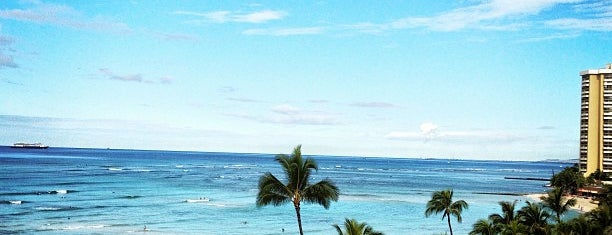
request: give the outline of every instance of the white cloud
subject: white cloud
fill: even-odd
[[[2,51],[0,51],[0,69],[7,67],[12,68],[16,68],[20,67],[14,62],[14,59],[12,55],[7,55],[2,53]]]
[[[413,142],[435,142],[449,144],[463,144],[470,143],[475,144],[483,142],[490,143],[505,142],[505,143],[518,141],[524,138],[510,132],[480,130],[458,131],[444,131],[437,125],[431,122],[425,122],[419,125],[420,132],[412,131],[393,131],[388,133],[384,138],[391,140],[397,140]]]
[[[272,108],[272,111],[278,113],[288,115],[295,115],[300,113],[298,109],[290,105],[286,104],[281,104],[283,105],[279,105]]]
[[[172,83],[174,80],[174,78],[167,76],[163,76],[165,77],[162,77],[159,79],[161,83],[168,84]]]
[[[519,40],[516,42],[522,43],[533,42],[537,42],[553,40],[560,39],[566,39],[575,38],[579,36],[580,36],[580,34],[573,32],[574,33],[562,34],[555,34],[546,36],[538,37],[527,38],[525,39]]]
[[[233,22],[256,23],[263,23],[274,20],[279,20],[284,18],[288,14],[284,11],[266,10],[263,10],[247,13],[227,11],[200,12],[186,11],[176,11],[172,14],[182,15],[186,15],[195,16],[201,17],[210,22],[221,23]]]
[[[395,105],[390,103],[384,102],[359,102],[357,103],[353,103],[352,106],[370,108],[392,108],[397,106]]]
[[[301,28],[287,28],[265,29],[251,29],[241,32],[246,35],[261,35],[278,36],[282,36],[305,35],[310,35],[321,34],[325,31],[325,27],[305,27]]]
[[[266,22],[271,20],[275,20],[282,19],[286,14],[285,12],[281,11],[264,10],[264,11],[255,12],[247,14],[242,15],[238,14],[233,17],[235,17],[235,21],[239,22],[260,23]]]
[[[102,74],[105,78],[115,80],[130,82],[143,82],[143,78],[141,74],[118,75],[111,71],[110,69],[106,68],[102,68],[98,70],[100,74]]]
[[[323,112],[307,111],[302,111],[295,107],[288,104],[283,104],[272,107],[272,111],[277,114],[267,119],[267,121],[274,123],[287,124],[312,125],[326,125],[337,124],[336,116],[328,113]]]
[[[558,28],[562,29],[583,30],[596,31],[600,31],[607,32],[612,31],[612,17],[607,17],[605,18],[587,19],[567,18],[552,20],[546,22],[547,25]]]
[[[49,4],[36,1],[32,3],[33,7],[28,9],[10,9],[0,10],[0,18],[37,23],[38,24],[46,24],[79,29],[102,31],[118,33],[129,33],[132,31],[125,23],[117,22],[108,19],[96,18],[86,18],[81,16],[81,13],[70,7],[65,5],[55,4]]]
[[[427,123],[422,123],[419,127],[420,130],[422,135],[428,137],[433,137],[437,134],[436,131],[438,128],[438,126],[430,122],[425,122]]]
[[[437,31],[453,31],[466,28],[493,29],[515,29],[517,24],[500,23],[501,20],[513,17],[518,17],[537,14],[541,11],[552,7],[558,4],[579,2],[581,0],[494,0],[492,1],[485,1],[473,6],[458,8],[438,15],[433,17],[410,17],[397,20],[388,25],[392,28],[410,28],[423,27]]]
[[[6,48],[10,50],[10,45],[14,43],[14,39],[12,37],[8,36],[0,35],[0,69],[5,68],[18,68],[19,66],[14,61],[14,57],[15,56],[6,54],[3,52]]]
[[[334,125],[339,124],[337,115],[325,112],[315,111],[305,111],[288,104],[281,104],[270,108],[272,115],[262,116],[256,116],[240,113],[242,114],[227,114],[225,115],[247,119],[263,123],[287,124],[290,125]]]
[[[261,101],[249,98],[242,98],[244,97],[239,98],[233,97],[229,97],[231,98],[227,98],[227,100],[238,102],[249,103],[260,103]]]
[[[531,23],[517,21],[517,19],[531,15],[536,15],[545,10],[550,9],[560,4],[565,4],[581,2],[583,0],[494,0],[490,1],[479,1],[475,5],[453,9],[434,16],[426,17],[418,17],[412,16],[394,20],[388,23],[380,23],[364,22],[345,26],[345,28],[363,33],[378,34],[391,30],[398,29],[423,28],[435,31],[456,31],[464,29],[497,30],[514,31],[529,26]]]

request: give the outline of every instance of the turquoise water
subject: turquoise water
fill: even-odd
[[[0,234],[121,234],[143,232],[144,226],[150,234],[298,234],[294,210],[291,205],[256,208],[255,201],[259,176],[268,171],[278,176],[283,175],[272,154],[255,154],[83,149],[51,148],[44,150],[29,150],[0,147]],[[498,200],[525,200],[525,197],[502,194],[542,193],[546,190],[543,181],[509,180],[503,177],[524,177],[549,178],[553,171],[559,171],[569,164],[554,162],[514,162],[492,161],[376,158],[313,156],[319,164],[319,171],[313,174],[313,182],[325,178],[331,178],[341,189],[341,198],[327,210],[317,205],[303,205],[302,218],[305,234],[336,234],[331,224],[340,224],[348,217],[367,222],[377,230],[390,234],[440,234],[448,230],[446,223],[438,216],[428,218],[424,216],[425,205],[433,191],[451,188],[455,190],[455,200],[465,199],[471,207],[463,213],[463,224],[453,223],[455,234],[467,234],[476,220],[499,212]]]

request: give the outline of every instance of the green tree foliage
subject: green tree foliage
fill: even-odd
[[[461,223],[462,219],[461,214],[463,210],[468,208],[468,203],[463,200],[453,202],[453,190],[450,189],[446,190],[433,192],[432,199],[428,202],[426,207],[425,216],[428,217],[435,214],[443,213],[442,219],[447,218],[450,234],[453,235],[450,217],[451,215],[456,217],[458,222]]]
[[[605,185],[603,188],[603,189],[599,198],[598,198],[600,207],[601,206],[605,206],[609,208],[612,208],[612,185]]]
[[[340,226],[336,224],[332,225],[336,230],[338,233],[338,235],[385,235],[381,232],[375,231],[372,227],[368,225],[364,222],[360,223],[354,219],[350,219],[346,218],[344,224],[344,232],[340,227]]]
[[[301,202],[318,204],[327,209],[329,208],[331,201],[337,201],[339,196],[339,190],[331,180],[325,179],[314,184],[309,183],[309,178],[312,170],[318,170],[316,162],[311,158],[303,159],[301,153],[301,144],[294,148],[293,153],[289,156],[283,154],[276,156],[275,160],[280,164],[285,174],[287,182],[283,183],[276,177],[269,172],[266,173],[260,178],[258,187],[259,189],[256,202],[257,207],[269,205],[277,206],[292,202],[296,212],[299,230],[301,235],[303,235],[300,210]]]
[[[500,230],[500,227],[490,220],[482,219],[480,219],[475,223],[473,225],[472,231],[468,234],[473,235],[494,235],[499,234]]]
[[[526,226],[522,224],[517,220],[513,220],[508,224],[502,226],[501,229],[501,233],[499,234],[506,235],[512,235],[527,234],[528,231],[527,226]]]
[[[515,220],[515,208],[517,200],[513,201],[515,202],[501,201],[499,202],[499,206],[500,204],[502,210],[502,214],[497,214],[497,213],[489,215],[489,219],[494,222],[492,223],[499,224],[504,224],[506,225]]]
[[[542,235],[547,234],[548,226],[548,219],[551,215],[538,203],[534,203],[527,201],[525,206],[524,206],[517,212],[520,223],[526,226],[529,234]]]
[[[574,166],[575,167],[567,167],[562,171],[555,175],[551,179],[551,185],[555,187],[560,188],[573,194],[576,194],[577,189],[585,185],[586,181],[585,177],[580,172],[578,168]]]
[[[549,192],[547,196],[543,196],[541,199],[544,206],[548,208],[554,212],[556,216],[556,220],[559,224],[561,221],[561,216],[567,212],[570,208],[576,204],[576,200],[572,198],[566,200],[564,196],[564,191],[560,188],[555,188]]]

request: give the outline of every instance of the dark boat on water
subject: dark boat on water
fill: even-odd
[[[11,148],[23,148],[40,149],[45,149],[49,147],[50,146],[44,145],[41,143],[16,143],[12,145]]]

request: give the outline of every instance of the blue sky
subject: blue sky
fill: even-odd
[[[550,0],[374,1],[82,1],[17,1],[1,0],[0,8],[0,145],[9,145],[17,141],[42,142],[51,146],[276,153],[289,152],[296,144],[303,144],[304,154],[370,156],[529,160],[578,158],[580,71],[602,67],[612,61],[612,1]]]

